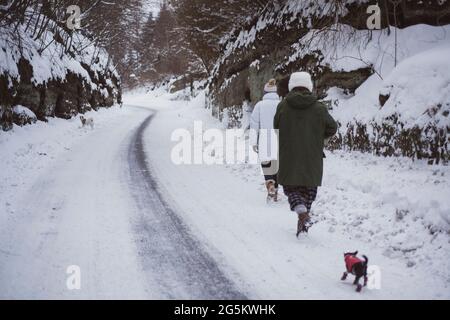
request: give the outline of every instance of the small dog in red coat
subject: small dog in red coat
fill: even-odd
[[[364,277],[364,286],[366,286],[368,279],[367,274],[368,258],[363,254],[364,261],[357,257],[358,251],[355,252],[344,253],[344,258],[346,267],[346,271],[343,275],[341,279],[342,281],[346,280],[349,273],[355,275],[355,279],[353,283],[355,285],[357,285],[356,291],[361,293],[362,287],[359,283],[360,277]]]

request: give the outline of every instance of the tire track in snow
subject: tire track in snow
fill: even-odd
[[[231,280],[226,276],[217,263],[202,247],[200,243],[192,234],[180,217],[171,208],[158,189],[155,179],[146,161],[146,153],[144,149],[143,134],[153,119],[154,113],[147,117],[134,134],[129,149],[128,156],[130,185],[138,208],[138,213],[135,223],[139,253],[145,272],[151,276],[151,280],[156,284],[164,298],[173,299],[247,299],[246,295],[240,292]]]

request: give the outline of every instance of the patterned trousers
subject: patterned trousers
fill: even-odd
[[[299,205],[303,205],[307,208],[308,212],[310,212],[312,204],[316,199],[318,187],[289,186],[283,186],[284,193],[288,198],[291,210],[294,211],[294,208]]]

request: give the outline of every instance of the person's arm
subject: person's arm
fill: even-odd
[[[249,140],[251,147],[256,146],[258,145],[258,141],[260,125],[260,107],[258,103],[255,106],[250,118],[250,137],[249,135],[250,142]]]
[[[274,129],[278,130],[279,128],[281,112],[281,110],[283,102],[280,102],[278,105],[276,113],[274,117],[274,121],[273,125]]]
[[[332,137],[336,134],[338,127],[336,122],[326,109],[326,107],[324,107],[325,109],[325,139],[331,138]]]

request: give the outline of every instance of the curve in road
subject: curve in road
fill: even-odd
[[[138,216],[135,225],[138,241],[139,254],[143,262],[144,268],[147,274],[157,275],[157,279],[153,279],[169,299],[246,299],[246,295],[239,291],[233,281],[227,277],[213,258],[205,250],[200,243],[192,234],[180,217],[162,196],[150,167],[147,162],[148,157],[144,149],[144,132],[151,122],[156,113],[152,112],[135,132],[128,152],[129,176],[132,193],[138,207]]]

